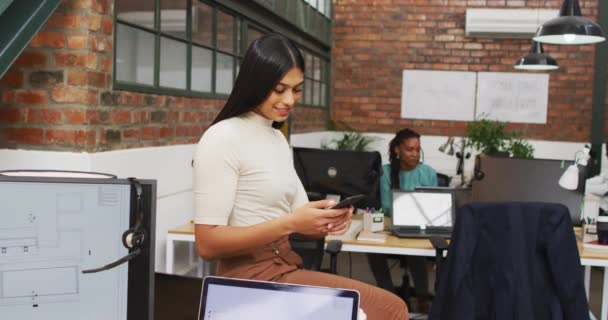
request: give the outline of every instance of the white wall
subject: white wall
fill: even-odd
[[[0,170],[19,169],[45,169],[90,171],[112,173],[121,178],[133,177],[157,180],[156,252],[155,271],[165,271],[165,242],[167,231],[191,220],[193,215],[192,192],[192,173],[191,162],[194,145],[180,145],[178,146],[155,147],[95,153],[81,153],[44,151],[0,150]],[[457,159],[438,152],[438,147],[446,141],[447,137],[435,136],[423,136],[421,140],[425,154],[425,162],[442,172],[451,175],[455,174]],[[531,141],[536,150],[535,156],[539,158],[562,159],[573,159],[574,153],[582,148],[583,143]],[[291,144],[295,146],[308,147],[320,147],[323,142],[328,142],[337,133],[333,132],[314,132],[316,133],[294,134],[291,138]],[[392,134],[369,134],[380,138],[372,146],[374,150],[380,151],[385,163],[388,157],[387,150]],[[472,158],[466,164],[465,171],[470,175],[473,163]],[[603,156],[603,170],[608,170],[608,160]],[[177,257],[176,261],[185,260],[185,251]]]

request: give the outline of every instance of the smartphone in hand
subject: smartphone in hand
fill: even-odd
[[[365,198],[365,195],[361,194],[357,195],[356,195],[348,197],[336,204],[331,207],[327,208],[330,209],[338,209],[345,208],[349,207],[353,205],[357,202]]]

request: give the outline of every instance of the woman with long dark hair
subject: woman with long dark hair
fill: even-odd
[[[389,144],[389,164],[383,165],[383,174],[380,180],[381,203],[383,209],[388,215],[392,215],[392,190],[397,189],[413,191],[416,187],[429,186],[437,186],[437,173],[433,168],[421,162],[421,156],[422,152],[419,133],[407,128],[397,132]],[[394,288],[387,260],[392,257],[400,260],[402,265],[407,266],[412,276],[418,301],[417,311],[427,313],[429,306],[428,279],[428,272],[426,268],[426,258],[414,256],[392,256],[384,254],[368,254],[368,261],[373,274],[379,287],[392,291]],[[406,288],[410,285],[404,282],[402,289]]]
[[[304,77],[304,60],[299,50],[289,39],[277,34],[270,34],[255,40],[247,50],[232,92],[224,107],[200,140],[195,152],[194,163],[195,233],[198,253],[206,260],[218,260],[217,274],[221,276],[310,285],[357,289],[361,295],[361,307],[370,319],[407,319],[407,307],[398,297],[382,289],[357,281],[330,274],[300,269],[302,260],[289,246],[288,235],[295,232],[313,238],[319,238],[331,234],[343,234],[349,229],[353,209],[326,209],[333,204],[330,200],[309,202],[304,189],[294,169],[290,147],[281,132],[277,130],[288,117],[301,95]]]

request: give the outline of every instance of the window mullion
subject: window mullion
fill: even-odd
[[[154,59],[154,80],[153,82],[155,87],[160,87],[160,52],[161,48],[160,39],[160,16],[161,12],[160,7],[160,0],[155,0],[154,23],[155,40]]]
[[[186,12],[187,16],[186,19],[186,34],[188,42],[187,45],[187,54],[186,77],[186,90],[191,91],[192,65],[192,30],[193,28],[192,23],[193,23],[192,19],[193,7],[192,0],[187,0],[187,7]],[[196,1],[198,0],[193,0]]]

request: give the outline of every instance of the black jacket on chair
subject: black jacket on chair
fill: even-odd
[[[463,206],[457,212],[455,225],[446,263],[442,266],[436,295],[428,319],[437,320],[578,320],[589,319],[589,310],[584,286],[583,273],[572,224],[568,210],[564,205],[545,203],[474,203]]]

